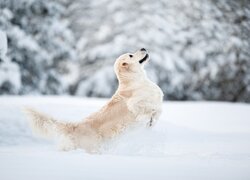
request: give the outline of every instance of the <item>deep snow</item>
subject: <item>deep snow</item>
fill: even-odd
[[[108,100],[104,99],[93,99],[66,97],[0,97],[0,180],[17,179],[34,179],[38,180],[49,179],[125,179],[216,179],[250,179],[250,105],[244,104],[240,104],[213,102],[165,102],[163,113],[157,125],[152,129],[140,129],[128,132],[115,141],[107,145],[103,151],[103,155],[90,155],[81,150],[66,152],[57,151],[56,146],[50,141],[34,137],[29,128],[25,116],[21,112],[21,108],[25,106],[30,106],[49,114],[58,119],[72,121],[79,121],[90,113],[97,110]]]

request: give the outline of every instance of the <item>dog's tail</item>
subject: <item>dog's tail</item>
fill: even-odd
[[[27,114],[29,118],[28,118],[32,129],[34,133],[40,136],[47,138],[52,138],[56,136],[59,127],[64,125],[64,124],[48,116],[33,109],[29,108],[24,108],[23,111]]]

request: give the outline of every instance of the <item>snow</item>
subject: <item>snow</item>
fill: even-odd
[[[21,79],[20,75],[19,66],[16,65],[18,64],[11,62],[7,61],[5,62],[0,64],[0,86],[5,83],[8,82],[14,87],[12,90],[13,91],[16,93],[20,88],[21,86]]]
[[[13,86],[12,92],[10,90],[8,93],[16,93],[18,92],[21,86],[21,79],[20,75],[19,66],[15,63],[9,61],[8,57],[6,57],[7,49],[8,49],[7,44],[7,38],[6,33],[0,30],[0,87],[4,84],[8,84],[9,86]]]
[[[7,51],[7,40],[6,33],[0,30],[0,43],[1,41],[0,46],[0,59],[5,59],[5,58]]]
[[[103,154],[92,155],[86,154],[83,150],[79,150],[68,152],[62,152],[58,151],[54,143],[48,140],[41,139],[33,136],[23,113],[21,113],[21,108],[25,106],[33,107],[41,111],[49,114],[58,119],[65,121],[79,121],[90,113],[97,110],[108,100],[102,99],[73,97],[67,96],[55,97],[51,96],[41,97],[24,96],[20,97],[14,96],[0,96],[0,179],[7,180],[38,179],[36,180],[51,179],[109,179],[163,179],[221,179],[250,179],[250,168],[250,105],[237,103],[205,102],[165,102],[162,115],[159,121],[153,129],[146,129],[142,128],[129,131],[115,140],[107,144],[103,150]]]

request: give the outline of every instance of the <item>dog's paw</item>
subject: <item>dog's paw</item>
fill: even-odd
[[[152,117],[148,123],[147,124],[148,129],[149,128],[153,126],[154,124],[154,119]]]

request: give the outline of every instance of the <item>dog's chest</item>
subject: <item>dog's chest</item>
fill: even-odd
[[[163,93],[162,91],[157,85],[150,81],[147,81],[142,87],[138,89],[136,93],[136,97],[142,101],[150,102],[154,104],[162,103],[163,97]]]
[[[133,91],[131,96],[127,101],[127,106],[129,110],[130,111],[134,113],[132,114],[139,115],[152,115],[153,112],[160,112],[163,99],[163,94],[161,90],[157,85],[152,82],[148,80],[144,82],[139,86]]]

